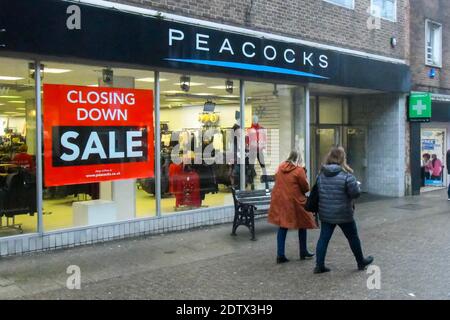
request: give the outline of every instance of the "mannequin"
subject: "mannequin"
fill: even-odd
[[[265,165],[264,152],[266,148],[267,140],[266,133],[266,129],[259,124],[259,118],[257,115],[253,115],[252,119],[252,123],[251,127],[247,130],[247,145],[249,150],[249,154],[250,166],[254,171],[254,165],[257,159],[262,171],[262,178],[265,183],[266,189],[269,189],[267,178],[266,166]],[[252,182],[252,190],[254,189],[254,185]]]

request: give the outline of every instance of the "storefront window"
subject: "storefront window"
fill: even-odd
[[[148,149],[154,150],[153,130],[154,122],[148,127],[136,127],[136,110],[139,110],[138,117],[145,119],[154,119],[153,100],[151,92],[154,88],[154,73],[150,71],[115,68],[104,66],[77,65],[43,62],[43,81],[44,149],[49,142],[48,135],[52,135],[52,144],[58,143],[57,151],[62,153],[61,159],[73,163],[73,171],[88,170],[100,165],[102,170],[95,170],[95,178],[91,174],[84,179],[73,182],[56,177],[52,181],[68,181],[59,183],[49,183],[49,172],[45,172],[48,166],[44,166],[45,185],[44,190],[44,231],[72,227],[93,225],[156,215],[155,178],[150,172],[143,171],[143,160],[154,163],[154,153],[149,157]],[[56,119],[48,119],[60,105],[55,105],[55,94],[47,91],[59,89],[68,91],[64,101],[68,113],[70,107],[77,106],[73,114],[78,122],[68,124],[64,112],[55,115]],[[131,171],[139,172],[139,178],[120,179],[107,177],[123,175],[124,171],[114,171],[122,165],[135,167]],[[54,138],[55,128],[46,127],[46,121],[61,122],[62,126],[57,128],[60,140]],[[47,160],[48,155],[44,151],[44,158],[55,166],[65,166],[66,164],[55,163],[56,159]],[[112,169],[105,168],[105,164],[110,164]],[[50,85],[62,85],[55,88]]]
[[[36,179],[36,107],[34,73],[33,64],[28,61],[15,59],[0,58],[0,220],[0,236],[9,236],[24,233],[37,232]]]
[[[161,205],[163,213],[170,213],[202,208],[215,207],[233,204],[231,188],[239,185],[239,176],[234,163],[237,157],[237,150],[234,146],[236,129],[240,122],[239,80],[233,79],[211,78],[184,74],[161,73],[161,110],[160,114],[161,124],[161,187],[162,198]],[[250,125],[250,118],[247,121]]]
[[[248,156],[246,168],[246,184],[248,189],[262,189],[270,187],[279,164],[287,158],[291,150],[296,150],[300,152],[305,166],[305,135],[306,125],[304,93],[304,88],[292,85],[246,82],[246,116],[251,120],[246,129],[246,149]]]

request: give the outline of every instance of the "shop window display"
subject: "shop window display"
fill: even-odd
[[[154,175],[137,179],[123,179],[112,181],[51,185],[44,185],[44,200],[43,207],[45,231],[72,227],[83,226],[127,220],[136,218],[156,216],[156,199],[153,193],[154,187]],[[110,106],[106,116],[110,119],[128,121],[129,114],[117,107],[121,104],[134,108],[135,98],[132,94],[107,93],[108,88],[119,89],[123,91],[138,89],[142,89],[148,92],[154,89],[154,74],[150,71],[83,65],[62,64],[53,62],[43,62],[43,105],[44,119],[50,105],[49,101],[45,101],[45,89],[50,85],[81,86],[77,92],[72,92],[68,98],[72,102],[80,105],[98,102],[102,106]],[[70,129],[73,135],[60,145],[59,150],[65,150],[68,159],[79,150],[79,155],[74,161],[82,162],[87,161],[90,166],[96,160],[95,153],[99,153],[98,157],[109,163],[114,163],[116,158],[122,155],[126,158],[139,152],[139,139],[130,135],[136,128],[128,128],[129,132],[123,132],[114,127],[103,127],[100,123],[97,131],[89,136],[88,143],[75,148],[72,144],[84,137],[87,141],[87,136],[82,129]],[[78,119],[96,122],[98,117],[105,117],[105,112],[99,112],[93,108],[89,114],[84,108],[79,108]],[[145,141],[143,148],[153,148],[154,141]],[[98,93],[89,91],[89,88],[98,89]],[[148,107],[148,112],[152,113],[151,103]],[[91,154],[86,153],[89,148]],[[111,141],[115,141],[113,146]]]
[[[235,146],[239,132],[237,127],[240,121],[239,80],[215,78],[178,74],[161,73],[161,78],[165,80],[161,82],[161,177],[162,207],[163,213],[170,213],[202,208],[225,206],[233,204],[231,190],[232,186],[239,188],[239,173],[235,168],[239,150]],[[246,122],[250,125],[251,113],[246,116]]]
[[[35,88],[33,64],[26,60],[0,58],[0,220],[0,237],[26,233],[37,232],[36,180],[36,111]]]
[[[251,124],[246,129],[246,152],[248,156],[246,160],[246,178],[247,188],[254,189],[271,188],[278,165],[285,160],[292,149],[298,150],[305,162],[305,117],[304,88],[291,85],[250,82],[246,82],[246,103],[251,109]]]

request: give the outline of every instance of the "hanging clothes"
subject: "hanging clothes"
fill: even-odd
[[[251,127],[247,129],[246,140],[246,147],[250,152],[251,159],[250,160],[250,164],[255,164],[257,158],[261,168],[265,168],[264,150],[266,149],[267,145],[267,129],[261,126],[257,123],[252,123]],[[253,158],[256,152],[256,159]]]
[[[177,189],[177,181],[180,177],[183,172],[183,165],[182,163],[178,164],[176,164],[172,162],[169,166],[169,191],[170,193],[175,195],[177,193],[181,191]]]
[[[195,171],[183,171],[179,177],[176,181],[176,188],[178,192],[175,194],[176,200],[176,207],[184,206],[193,207],[201,207],[200,185],[200,181],[199,176]]]

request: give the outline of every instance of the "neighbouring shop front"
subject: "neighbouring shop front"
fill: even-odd
[[[383,57],[364,57],[360,54],[304,45],[294,39],[261,36],[250,30],[175,21],[150,10],[110,4],[116,9],[101,6],[95,1],[42,0],[37,7],[33,0],[0,0],[0,137],[1,219],[0,255],[63,247],[231,221],[234,210],[231,188],[259,189],[268,187],[279,163],[294,149],[301,151],[309,175],[314,177],[328,148],[333,145],[345,145],[349,151],[349,161],[369,193],[385,183],[397,195],[400,176],[378,167],[380,155],[395,162],[401,149],[380,145],[387,135],[394,140],[400,134],[405,101],[404,93],[409,91],[409,72],[406,64]],[[388,172],[380,181],[379,172]]]
[[[411,167],[412,194],[417,195],[424,192],[447,188],[448,184],[448,170],[446,161],[447,153],[450,148],[449,134],[450,130],[450,97],[446,95],[436,94],[425,92],[412,92],[410,100],[410,115],[411,141],[411,153],[410,155]]]

